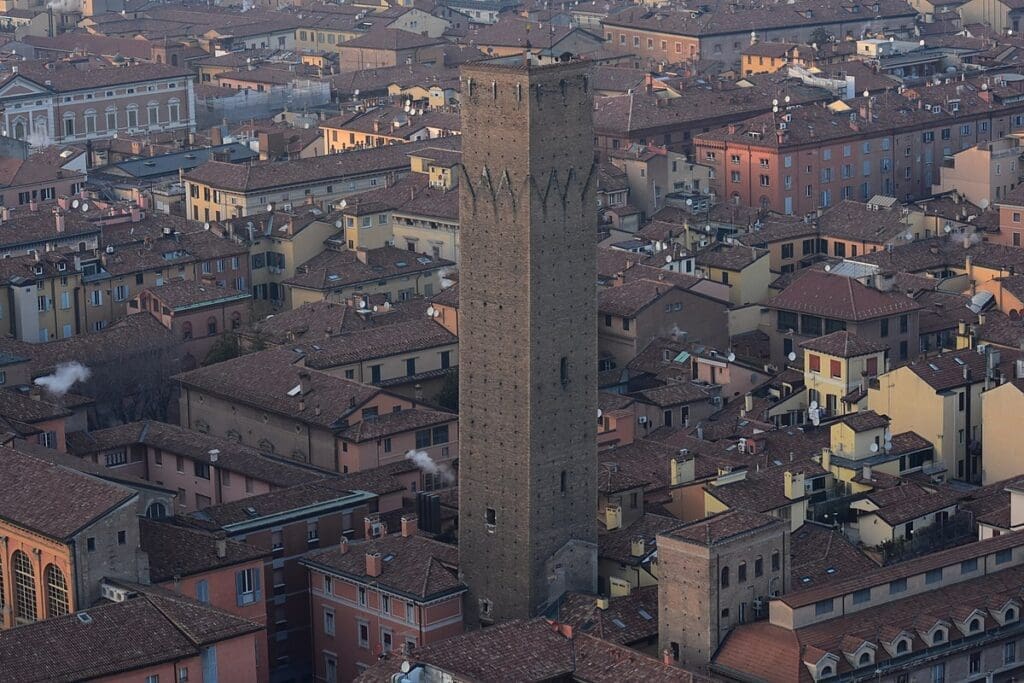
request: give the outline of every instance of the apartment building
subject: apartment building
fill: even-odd
[[[866,677],[889,683],[906,680],[939,682],[991,678],[1010,678],[1018,676],[1021,627],[1019,587],[1024,559],[1024,535],[1012,533],[950,549],[890,566],[862,571],[858,575],[788,593],[768,603],[768,620],[737,627],[714,656],[710,671],[734,680],[789,681],[795,677],[818,680]]]
[[[0,501],[0,579],[5,590],[0,598],[0,628],[7,629],[69,614],[92,605],[102,595],[100,581],[106,577],[117,577],[136,582],[146,581],[146,567],[140,562],[138,516],[142,513],[139,493],[128,487],[91,477],[66,467],[4,447],[0,467],[6,493]],[[69,496],[77,502],[71,510],[66,503]]]
[[[944,159],[971,147],[1001,138],[1024,127],[1024,103],[1020,100],[1018,88],[975,80],[913,88],[885,97],[858,97],[826,107],[788,105],[779,99],[779,112],[759,116],[697,135],[695,161],[715,168],[714,190],[720,198],[743,206],[760,207],[787,214],[804,215],[849,199],[865,201],[878,194],[908,200],[929,196],[938,181]]]
[[[247,166],[211,161],[182,175],[186,191],[186,215],[193,220],[218,221],[248,216],[280,208],[286,212],[303,203],[317,203],[339,199],[356,192],[381,187],[409,173],[409,156],[425,146],[458,149],[458,137],[354,151],[350,153]]]
[[[350,149],[356,149],[446,137],[458,134],[461,124],[457,112],[430,109],[422,111],[395,105],[386,105],[359,112],[346,114],[328,119],[320,124],[324,137],[323,142],[326,153],[331,154]]]
[[[837,416],[856,411],[867,392],[868,383],[886,371],[886,357],[889,346],[881,341],[864,339],[846,329],[803,341],[800,346],[803,350],[804,383],[807,389],[806,406],[815,403],[819,419]]]
[[[154,519],[236,501],[321,478],[325,475],[318,469],[296,463],[241,444],[229,434],[227,438],[212,435],[161,422],[142,421],[75,435],[71,447],[72,454],[102,467],[119,476],[133,476],[177,492],[173,509],[156,502],[145,512]]]
[[[698,8],[682,10],[635,8],[609,15],[602,20],[605,39],[609,46],[650,64],[675,64],[683,62],[716,61],[724,68],[739,67],[742,53],[750,44],[752,32],[755,40],[810,44],[816,31],[825,31],[840,41],[859,38],[867,31],[906,37],[913,35],[916,11],[900,0],[860,0],[840,6],[828,6],[808,1],[792,3],[784,9],[768,3],[758,2],[735,3],[710,9]]]
[[[938,194],[955,190],[966,200],[977,206],[987,206],[993,203],[1011,202],[1011,193],[1019,184],[1024,171],[1021,167],[1020,137],[1012,136],[981,143],[958,152],[943,161],[938,181],[933,188],[934,193]]]
[[[176,377],[182,388],[180,403],[182,425],[205,433],[217,433],[242,443],[255,445],[258,449],[335,472],[356,472],[366,459],[361,449],[352,449],[344,437],[347,430],[364,422],[387,418],[382,424],[395,420],[403,426],[362,447],[374,449],[385,447],[384,438],[390,438],[397,444],[414,443],[433,457],[441,455],[441,448],[455,450],[454,429],[432,430],[427,441],[415,434],[421,427],[416,419],[404,424],[403,411],[421,407],[418,402],[381,389],[296,365],[303,357],[294,351],[276,349],[248,355],[195,370]]]
[[[109,138],[122,134],[193,130],[195,126],[194,95],[190,71],[185,68],[160,64],[137,64],[130,67],[109,67],[87,58],[60,62],[21,62],[13,66],[0,84],[0,101],[4,108],[2,127],[13,138],[27,141],[34,146]]]
[[[309,572],[310,608],[313,617],[313,656],[316,680],[352,680],[383,656],[408,652],[462,633],[464,629],[462,602],[466,587],[458,577],[458,548],[418,535],[416,515],[403,515],[400,533],[388,533],[384,530],[363,542],[350,543],[344,537],[337,546],[309,554],[301,563]]]

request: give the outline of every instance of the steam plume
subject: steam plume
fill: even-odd
[[[91,371],[85,366],[77,362],[60,363],[53,374],[35,379],[35,383],[45,389],[50,393],[58,397],[65,395],[76,382],[85,381],[90,377]]]
[[[412,461],[423,471],[429,474],[434,474],[439,475],[445,485],[450,485],[454,483],[456,478],[454,473],[450,467],[446,464],[439,464],[434,461],[426,451],[420,450],[411,450],[406,453],[405,458]]]

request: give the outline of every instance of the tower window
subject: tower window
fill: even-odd
[[[568,358],[563,356],[560,360],[560,380],[563,386],[568,383]]]
[[[563,470],[560,475],[560,492],[564,494],[567,489],[567,471]]]
[[[486,524],[490,527],[496,526],[496,509],[488,507],[490,508],[486,508],[485,517]]]

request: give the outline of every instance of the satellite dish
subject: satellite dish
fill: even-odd
[[[204,222],[204,230],[210,230],[211,224],[208,222]]]
[[[601,419],[603,415],[603,411],[599,408],[598,407],[597,414],[598,419]]]
[[[818,414],[814,414],[811,418],[811,420],[812,424],[816,427],[820,425],[820,418]]]
[[[889,429],[885,429],[884,434],[883,432],[883,437],[886,442],[891,442],[893,437],[892,433]]]
[[[773,107],[777,107],[779,105],[779,101],[776,97],[776,99],[773,99],[772,102]]]
[[[410,672],[411,668],[410,662],[406,660],[402,662],[400,669],[401,669],[401,673],[406,674]]]
[[[365,300],[361,299],[360,298],[357,304],[357,307],[361,310],[366,308],[366,304]]]
[[[795,352],[790,352],[787,357],[788,357],[789,361],[794,361],[796,360],[796,356]]]
[[[687,206],[691,206],[693,205],[693,201],[692,198],[687,198],[685,201],[685,202]]]
[[[817,410],[819,406],[818,402],[816,401],[811,401],[809,407],[810,410]]]
[[[377,305],[374,305],[372,308],[373,312],[378,312],[379,309]]]
[[[727,357],[727,361],[731,362],[735,361],[736,357],[734,353],[730,352]]]
[[[878,452],[879,448],[878,444],[876,443],[871,443],[869,448],[872,453],[874,453]]]
[[[824,267],[825,272],[830,272],[831,268],[831,265],[826,264]]]
[[[267,204],[266,209],[267,212],[269,213],[273,211],[273,204]]]
[[[341,220],[340,219],[335,221],[335,227],[339,229],[342,228],[343,224]]]
[[[83,212],[87,212],[89,209],[89,205],[87,202],[83,202],[82,201],[81,208]]]
[[[80,202],[78,199],[74,199],[71,204],[72,208],[76,209],[79,208]]]
[[[429,318],[434,316],[435,310],[433,306],[429,306],[426,312]]]
[[[347,207],[347,200],[343,199],[339,202],[339,206],[342,210],[343,209]]]
[[[947,222],[944,227],[944,232],[948,234],[952,232],[953,228],[952,224]]]
[[[705,233],[711,234],[712,228],[710,225],[706,225],[704,229]]]
[[[983,198],[979,201],[978,206],[983,210],[988,208],[990,204],[990,202],[988,198]]]
[[[360,90],[358,89],[354,89],[353,94],[354,97],[358,97],[360,93]]]
[[[665,256],[665,262],[668,263],[672,263],[673,258],[671,254],[669,254]]]
[[[913,232],[909,231],[904,235],[906,241],[911,241],[915,238]]]

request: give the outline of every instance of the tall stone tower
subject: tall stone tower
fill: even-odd
[[[596,169],[593,157],[592,97],[587,64],[574,61],[547,65],[466,65],[461,74],[462,140],[460,310],[460,570],[470,590],[469,619],[476,613],[482,623],[537,615],[567,590],[594,591],[597,577],[596,515],[597,329],[596,300]]]

